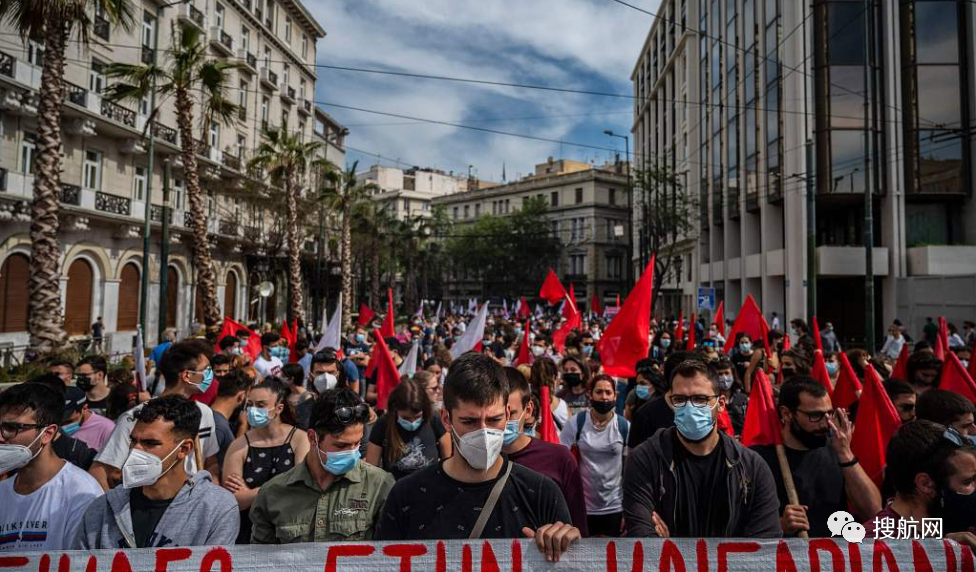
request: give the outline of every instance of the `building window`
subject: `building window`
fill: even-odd
[[[453,220],[458,220],[459,211],[459,207],[455,207],[457,206],[453,207]]]
[[[286,18],[284,27],[285,31],[285,41],[291,46],[292,28],[292,22],[290,18]]]
[[[464,208],[464,212],[463,217],[465,219],[469,218],[469,205],[464,205],[463,210]]]
[[[574,275],[586,275],[586,254],[574,254],[569,256],[570,266],[570,270],[569,274]]]
[[[303,77],[300,81],[299,92],[299,98],[303,100],[307,99],[306,93],[307,89],[307,82]]]
[[[41,66],[43,62],[44,48],[44,42],[33,40],[28,40],[28,62],[32,64],[32,65]]]
[[[616,189],[612,188],[611,188],[609,189],[608,190],[608,201],[610,205],[616,205]]]
[[[410,199],[408,198],[404,198],[403,201],[403,208],[406,214],[409,215],[411,206]]]
[[[249,30],[246,26],[242,26],[241,30],[241,34],[240,43],[241,47],[245,52],[249,52]]]
[[[245,81],[240,81],[240,89],[239,93],[238,104],[242,111],[246,114],[247,109],[248,105],[248,98],[249,84]]]
[[[575,191],[575,203],[580,205],[583,201],[583,189],[581,188],[576,188]]]
[[[305,60],[307,60],[308,40],[308,36],[303,34],[301,42],[301,57]]]
[[[270,104],[269,99],[267,96],[262,97],[261,110],[261,117],[262,121],[267,122],[269,118],[269,108]]]
[[[33,160],[36,147],[36,133],[26,132],[25,131],[21,146],[21,158],[20,171],[26,174],[34,174],[34,165]]]
[[[220,140],[219,133],[220,135],[220,126],[218,122],[214,122],[210,124],[209,133],[209,147],[216,149],[219,148]]]
[[[479,203],[475,204],[475,218],[480,217],[481,213],[481,205],[482,204]]]
[[[287,63],[283,67],[282,79],[283,83],[283,92],[284,88],[290,85],[290,67]]]
[[[175,179],[173,185],[173,209],[182,210],[184,205],[184,185],[182,179]]]
[[[238,133],[237,136],[236,150],[238,159],[243,160],[246,147],[246,136],[242,134]]]
[[[83,165],[83,184],[84,188],[94,190],[100,190],[102,175],[102,152],[95,150],[86,150]]]
[[[559,206],[559,195],[558,191],[553,191],[555,192],[551,192],[550,199],[550,205],[551,207],[555,207]]]
[[[101,93],[106,86],[105,64],[97,60],[93,59],[91,64],[90,73],[90,81],[89,90],[95,93]]]
[[[215,7],[216,21],[216,27],[222,31],[224,27],[225,17],[225,10],[224,6],[218,3]]]
[[[141,36],[142,46],[151,48],[154,44],[154,33],[156,22],[155,18],[150,13],[146,12],[143,19]]]
[[[305,137],[306,125],[304,121],[300,121],[298,125],[298,130],[299,136],[301,141],[304,141]]]
[[[140,166],[135,166],[134,187],[134,200],[139,201],[145,201],[145,192],[147,180],[147,172],[146,167]]]
[[[270,48],[266,46],[264,50],[264,67],[268,69],[270,69],[271,54],[271,50]]]
[[[619,256],[606,256],[607,275],[608,279],[617,280],[622,278],[622,258]]]

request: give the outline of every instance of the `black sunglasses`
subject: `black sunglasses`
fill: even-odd
[[[341,407],[335,410],[335,417],[344,425],[348,425],[354,422],[361,421],[365,422],[368,418],[369,409],[366,404],[361,403],[351,407]]]

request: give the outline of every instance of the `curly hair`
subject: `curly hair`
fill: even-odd
[[[199,431],[201,420],[201,412],[196,403],[180,395],[166,395],[151,400],[133,415],[137,422],[150,423],[160,419],[173,423],[172,435],[182,439],[194,439]]]

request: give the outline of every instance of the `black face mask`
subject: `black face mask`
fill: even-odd
[[[605,414],[611,412],[615,407],[615,402],[611,401],[591,401],[591,407],[597,412],[601,414]]]
[[[807,431],[798,425],[795,419],[793,419],[790,426],[793,436],[804,446],[811,450],[825,446],[828,438],[827,434],[819,434]]]
[[[976,524],[976,493],[965,495],[952,491],[946,483],[941,487],[941,498],[936,501],[935,514],[944,520],[944,533],[958,532],[965,531]]]
[[[782,370],[782,375],[784,380],[789,379],[795,376],[797,374],[796,373],[795,369],[791,368],[785,368],[785,366]]]
[[[95,384],[90,376],[76,376],[76,386],[83,391],[87,393],[93,389]]]
[[[570,387],[574,387],[578,386],[582,383],[582,379],[580,374],[576,373],[564,373],[562,376],[564,384]]]

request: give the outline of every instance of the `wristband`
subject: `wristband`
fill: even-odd
[[[838,463],[839,468],[847,468],[851,467],[855,465],[859,462],[857,457],[854,457],[851,461],[844,463]]]

